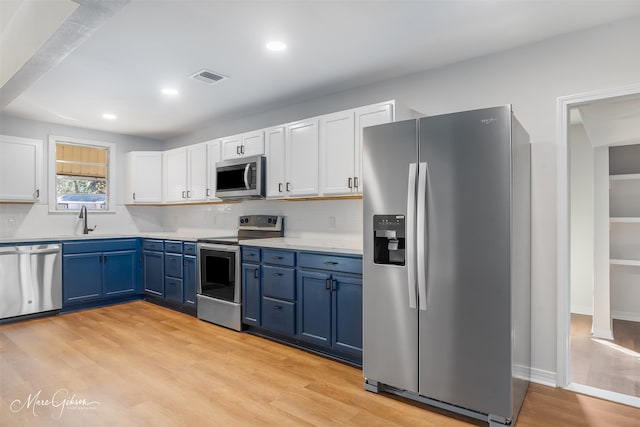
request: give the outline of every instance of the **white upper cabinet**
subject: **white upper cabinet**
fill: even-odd
[[[395,121],[395,114],[394,109],[395,105],[395,101],[390,101],[359,108],[355,110],[355,128],[356,132],[355,137],[355,178],[355,191],[362,195],[363,188],[362,171],[363,131],[365,127],[389,123]]]
[[[208,170],[207,147],[207,143],[200,143],[187,147],[187,171],[188,175],[187,192],[187,199],[192,202],[197,201],[203,201],[207,199],[208,177]]]
[[[206,192],[208,183],[207,176],[207,160],[206,143],[201,143],[193,145],[165,151],[163,157],[163,168],[164,172],[163,176],[164,202],[168,203],[201,201],[206,200]]]
[[[353,192],[357,184],[355,168],[356,159],[355,134],[355,114],[352,110],[321,116],[319,129],[320,141],[320,194],[327,195],[349,194]]]
[[[41,178],[40,172],[43,168],[42,157],[42,141],[8,136],[0,136],[0,201],[29,202],[36,202],[40,199]]]
[[[317,196],[319,192],[319,151],[318,118],[288,124],[286,128],[286,139],[285,143],[286,147],[285,159],[286,165],[286,179],[284,187],[288,197],[302,197]]]
[[[222,151],[222,156],[223,160],[233,159],[247,156],[262,155],[265,153],[264,142],[264,132],[260,130],[221,139]]]
[[[187,147],[179,148],[165,151],[163,155],[163,196],[164,202],[170,203],[186,201],[187,182],[188,178],[187,173]]]
[[[275,198],[287,196],[286,189],[287,176],[286,173],[286,133],[284,125],[265,130],[265,153],[267,157],[267,181],[266,198]]]
[[[159,151],[155,152],[139,151],[126,153],[125,162],[125,203],[130,204],[155,203],[162,203],[162,161],[163,153]]]
[[[328,196],[337,195],[362,194],[363,183],[361,170],[362,156],[362,135],[364,127],[392,122],[394,118],[394,101],[390,101],[359,108],[326,115],[320,117],[320,194]]]
[[[221,141],[217,140],[206,142],[207,152],[207,179],[208,183],[205,191],[205,195],[208,200],[221,200],[215,197],[216,185],[216,163],[221,160],[221,153],[220,142]]]

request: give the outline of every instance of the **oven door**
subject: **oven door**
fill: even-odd
[[[240,247],[235,245],[225,245],[221,244],[199,243],[198,248],[199,269],[198,294],[210,298],[240,304],[241,298]]]

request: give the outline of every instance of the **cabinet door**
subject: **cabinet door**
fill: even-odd
[[[238,135],[234,136],[221,139],[222,155],[223,160],[234,159],[242,156],[241,152],[242,140],[242,135]]]
[[[264,133],[261,129],[260,131],[251,132],[242,135],[242,141],[241,156],[249,156],[262,155],[265,153],[264,146]]]
[[[334,275],[332,279],[332,347],[336,350],[349,354],[358,358],[362,358],[362,278],[358,276]]]
[[[320,117],[320,175],[321,183],[320,194],[325,195],[351,194],[354,190],[355,176],[355,144],[354,111],[350,110]]]
[[[323,346],[327,348],[331,346],[331,301],[330,274],[319,272],[298,270],[298,324],[299,338],[317,345]]]
[[[187,184],[188,180],[187,171],[187,147],[165,151],[163,156],[164,176],[164,202],[180,202],[186,199]]]
[[[104,286],[103,290],[105,296],[113,296],[123,294],[131,294],[135,292],[136,276],[135,274],[136,250],[127,250],[129,251],[105,252],[103,255]]]
[[[242,301],[243,323],[251,325],[260,326],[261,322],[261,292],[260,269],[258,264],[242,263],[242,281],[243,285],[242,294]]]
[[[178,304],[182,304],[183,298],[183,280],[178,278],[169,277],[165,277],[164,286],[165,296],[165,300]]]
[[[63,303],[73,303],[100,298],[102,295],[102,289],[103,281],[102,270],[103,266],[101,253],[82,253],[80,254],[63,255]]]
[[[131,152],[127,154],[125,172],[126,170],[125,184],[127,188],[126,195],[126,199],[127,203],[162,203],[162,152]]]
[[[318,122],[316,118],[311,120],[295,123],[287,126],[286,149],[287,157],[286,161],[287,179],[285,185],[285,191],[288,191],[288,195],[293,197],[318,195],[319,189],[318,164]]]
[[[362,171],[361,167],[362,163],[362,142],[363,128],[365,127],[388,123],[394,120],[394,102],[386,102],[356,109],[355,116],[355,130],[356,128],[354,151],[355,149],[355,176],[358,180],[355,183],[355,191],[359,193],[363,192]]]
[[[185,255],[184,258],[183,283],[183,304],[196,308],[197,275],[197,260],[196,256],[191,256]]]
[[[145,292],[157,296],[164,297],[164,270],[163,253],[154,251],[143,251],[143,279]]]
[[[208,184],[205,193],[208,200],[220,200],[215,197],[216,185],[216,163],[221,161],[221,156],[220,141],[216,140],[207,142],[207,169]]]
[[[275,127],[265,131],[265,151],[267,158],[267,187],[266,196],[269,198],[285,197],[286,171],[286,164],[285,127]]]
[[[208,160],[207,157],[207,147],[206,143],[201,143],[188,147],[188,188],[187,197],[188,201],[203,201],[207,198],[206,193],[208,184],[207,169]]]
[[[42,141],[4,136],[0,136],[0,201],[20,201],[33,202],[37,201],[39,197],[40,171],[42,168]]]

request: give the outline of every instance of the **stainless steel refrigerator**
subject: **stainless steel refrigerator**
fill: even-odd
[[[512,424],[516,418],[527,390],[530,367],[530,138],[507,106],[427,117],[365,128],[363,152],[364,197],[363,365],[366,389],[373,392],[385,391],[486,421],[493,425]]]

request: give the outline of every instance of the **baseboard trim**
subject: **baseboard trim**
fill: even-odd
[[[565,388],[567,390],[603,399],[635,407],[640,408],[640,397],[632,396],[584,385],[575,383],[571,383]]]
[[[530,381],[539,384],[552,387],[557,387],[557,377],[555,372],[534,368],[530,368]]]
[[[571,306],[571,314],[577,314],[584,315],[593,316],[593,308],[589,306]]]
[[[592,334],[593,337],[598,338],[610,340],[614,340],[613,334],[611,329],[593,329]]]
[[[632,312],[628,312],[615,310],[611,312],[614,319],[621,320],[637,322],[640,322],[640,313]]]

